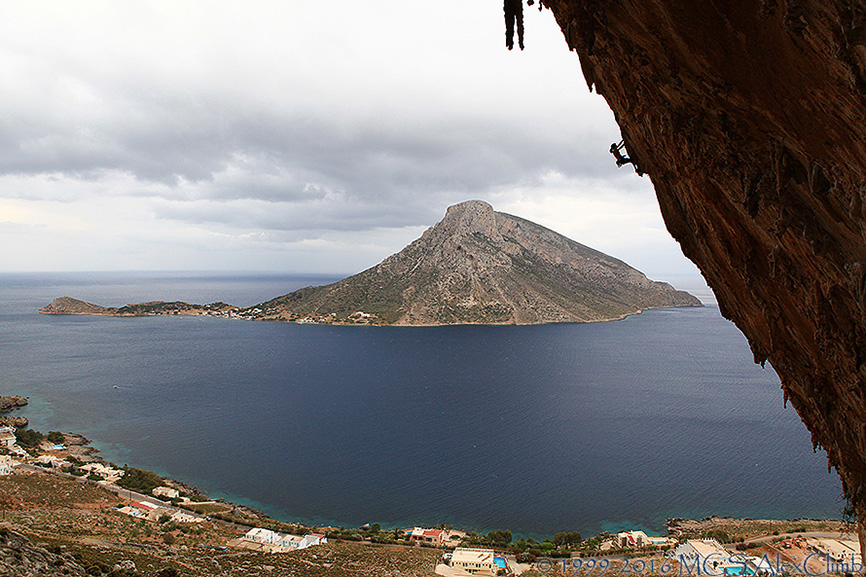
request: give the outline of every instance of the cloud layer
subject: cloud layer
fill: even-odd
[[[562,212],[585,199],[584,211],[604,195],[606,210],[623,209],[624,223],[608,222],[605,231],[622,230],[616,246],[644,246],[662,230],[648,182],[614,167],[606,149],[619,133],[602,99],[590,94],[549,13],[528,13],[527,51],[513,54],[504,49],[501,7],[495,3],[382,1],[375,3],[323,0],[314,3],[144,2],[131,5],[108,2],[28,2],[3,7],[0,24],[0,238],[21,248],[0,264],[7,269],[222,268],[354,272],[396,250],[441,217],[447,205],[469,198],[485,198],[501,209],[562,226]],[[659,245],[663,258],[673,258],[671,270],[689,270],[669,239]],[[576,239],[591,245],[598,231],[576,218],[564,225],[588,236]],[[636,205],[645,206],[638,223],[627,222]]]

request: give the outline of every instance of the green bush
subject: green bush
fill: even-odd
[[[23,428],[15,430],[16,443],[21,446],[27,448],[36,448],[43,441],[44,437],[41,433],[32,429],[25,430]]]
[[[65,438],[62,432],[55,431],[50,431],[46,437],[48,441],[54,444],[61,444],[65,442]]]
[[[116,484],[122,487],[131,490],[146,494],[150,494],[153,489],[162,485],[162,478],[151,471],[143,470],[130,467],[125,467],[123,476]]]
[[[566,532],[556,533],[554,537],[554,543],[558,546],[567,546],[578,545],[581,543],[582,537],[580,533],[576,531],[572,532]]]
[[[710,539],[714,539],[722,543],[727,543],[731,542],[731,538],[725,530],[718,529],[708,531],[704,532],[703,537]]]

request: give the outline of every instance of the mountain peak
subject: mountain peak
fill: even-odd
[[[493,208],[489,203],[479,200],[470,200],[450,206],[447,210],[444,219],[435,226],[444,228],[453,234],[463,234],[482,233],[489,236],[493,233],[496,227],[496,214]]]

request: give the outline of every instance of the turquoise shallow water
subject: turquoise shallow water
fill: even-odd
[[[837,517],[841,509],[839,480],[827,472],[825,455],[813,453],[808,433],[791,407],[784,409],[778,380],[772,370],[753,365],[745,339],[715,308],[655,310],[614,323],[505,327],[370,328],[316,326],[168,317],[130,319],[42,316],[34,312],[56,296],[67,295],[106,305],[156,299],[251,304],[324,279],[267,276],[173,274],[0,275],[0,352],[3,390],[32,397],[26,412],[36,428],[78,431],[94,439],[106,458],[154,470],[195,484],[215,494],[248,502],[283,518],[350,525],[376,521],[386,526],[445,522],[481,530],[505,528],[530,536],[577,529],[585,533],[635,527],[658,533],[668,516]]]

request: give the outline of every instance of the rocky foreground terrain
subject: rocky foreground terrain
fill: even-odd
[[[386,547],[368,543],[336,542],[289,553],[267,554],[242,550],[220,550],[229,540],[239,536],[247,529],[213,521],[190,527],[134,519],[120,513],[115,508],[125,501],[96,485],[44,473],[22,471],[0,479],[0,575],[14,577],[80,575],[123,577],[236,576],[339,577],[430,576],[441,551],[427,548]]]

